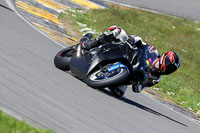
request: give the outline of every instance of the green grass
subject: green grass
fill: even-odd
[[[49,133],[53,131],[48,130],[44,130],[37,128],[35,128],[22,121],[20,121],[6,114],[0,110],[0,133]]]
[[[131,9],[116,7],[112,7],[112,8],[96,10],[89,10],[83,13],[78,8],[75,13],[69,10],[67,14],[62,14],[62,18],[69,17],[74,21],[74,27],[82,28],[75,23],[79,22],[87,25],[87,27],[94,29],[98,32],[103,32],[107,30],[110,26],[114,25],[118,25],[122,27],[128,34],[136,34],[142,37],[144,41],[151,45],[155,46],[159,51],[160,55],[164,52],[169,50],[173,50],[177,52],[181,59],[181,66],[179,70],[172,74],[168,76],[163,76],[161,82],[153,87],[160,88],[160,93],[171,99],[178,104],[186,108],[191,108],[193,112],[197,112],[200,108],[197,104],[200,103],[200,68],[199,70],[200,60],[199,56],[200,52],[200,23],[185,19],[181,18],[176,18],[171,16],[165,15],[156,14],[135,9]],[[70,15],[75,14],[72,16]]]

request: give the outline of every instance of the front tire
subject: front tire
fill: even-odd
[[[119,67],[117,71],[119,72],[117,74],[112,76],[113,77],[107,77],[103,79],[102,78],[98,78],[98,74],[101,73],[101,70],[98,70],[89,75],[86,81],[87,85],[94,88],[103,88],[111,86],[116,86],[120,84],[126,80],[128,78],[129,74],[127,69],[122,67],[120,69]]]
[[[71,60],[72,55],[74,50],[73,51],[72,47],[67,47],[69,48],[66,48],[57,53],[54,59],[54,63],[57,68],[65,71],[69,70],[69,64]]]

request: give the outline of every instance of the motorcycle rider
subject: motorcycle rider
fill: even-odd
[[[106,43],[114,41],[115,43],[119,42],[126,43],[132,48],[136,47],[142,54],[139,55],[138,59],[140,60],[140,64],[135,68],[135,78],[139,80],[133,82],[132,85],[132,91],[138,93],[142,91],[144,87],[150,87],[160,82],[161,79],[161,75],[166,75],[170,74],[175,71],[179,68],[181,63],[180,60],[179,56],[173,51],[168,51],[164,53],[160,56],[160,55],[155,47],[151,46],[146,43],[142,41],[142,38],[136,35],[132,35],[128,36],[124,30],[120,27],[115,25],[109,28],[108,31],[105,32],[98,37],[94,39],[90,39],[93,37],[86,37],[88,36],[83,37],[80,41],[81,44],[83,49],[88,50],[95,47],[102,45]],[[123,85],[122,86],[118,86],[118,89],[121,89],[124,93],[126,90],[127,86]]]

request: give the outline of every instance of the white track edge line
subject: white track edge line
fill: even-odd
[[[141,94],[156,102],[160,104],[166,108],[167,108],[175,113],[180,115],[181,116],[194,123],[200,126],[200,123],[196,121],[199,121],[194,119],[195,118],[189,117],[187,116],[177,111],[176,111],[172,108],[171,108],[164,104],[155,99],[147,94],[146,95],[143,91]]]
[[[30,26],[43,35],[47,38],[54,42],[56,44],[62,47],[63,48],[67,47],[59,43],[53,39],[51,38],[40,30],[34,26],[20,14],[17,10],[13,4],[14,3],[10,1],[12,0],[4,0],[13,11],[23,20],[30,25]]]
[[[169,15],[167,14],[163,13],[153,10],[139,7],[131,5],[121,3],[115,2],[111,0],[103,0],[103,1],[115,4],[122,6],[128,7],[131,8],[139,9],[145,11],[154,13],[158,14]]]
[[[65,46],[64,46],[61,44],[57,42],[53,39],[51,38],[41,31],[34,26],[27,20],[18,12],[13,4],[14,3],[10,1],[12,0],[3,0],[6,2],[10,9],[11,9],[23,20],[27,23],[34,29],[43,35],[47,38],[49,39],[59,46],[63,48],[67,47]],[[16,118],[17,119],[22,121],[25,120],[23,116],[21,115],[20,114],[20,113],[13,111],[7,108],[2,105],[0,105],[1,110],[9,115],[10,115]],[[41,123],[40,125],[44,127]]]

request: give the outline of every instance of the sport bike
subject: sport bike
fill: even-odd
[[[139,56],[143,51],[138,49],[131,46],[126,43],[108,43],[99,47],[93,48],[88,51],[81,49],[81,45],[79,44],[72,46],[66,48],[57,53],[54,59],[54,63],[57,68],[66,71],[71,71],[72,75],[85,82],[89,87],[100,89],[108,87],[114,95],[120,96],[124,96],[124,91],[120,89],[120,86],[127,85],[131,84],[134,80],[139,80],[143,77],[138,76],[138,74],[134,74],[137,66],[141,65],[138,60]]]

